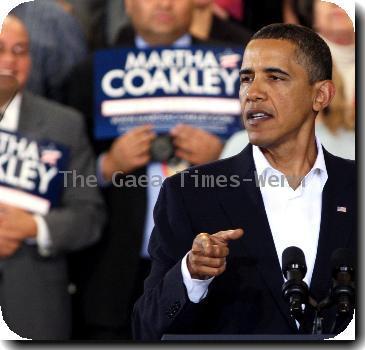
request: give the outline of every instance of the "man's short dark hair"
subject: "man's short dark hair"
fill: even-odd
[[[298,63],[304,66],[308,72],[310,83],[312,84],[317,81],[328,80],[332,80],[332,58],[330,50],[328,46],[320,36],[312,30],[306,27],[300,25],[276,23],[264,27],[254,34],[251,40],[262,39],[270,39],[287,40],[293,43],[297,48],[297,53]]]

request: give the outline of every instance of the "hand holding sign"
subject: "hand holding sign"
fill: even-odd
[[[35,238],[37,233],[37,228],[36,223],[32,214],[22,209],[6,204],[0,203],[0,229],[9,232],[2,234],[11,238],[19,239],[23,240],[29,238]]]
[[[5,237],[3,237],[0,232],[0,259],[8,258],[9,257],[13,255],[19,248],[23,241],[19,240]],[[2,233],[3,231],[4,230],[0,230]]]
[[[0,121],[1,121],[4,115],[6,109],[18,91],[19,86],[17,81],[16,78],[10,75],[2,74],[0,72]]]
[[[102,161],[102,172],[105,179],[109,181],[112,179],[114,173],[118,172],[129,173],[147,164],[150,160],[150,150],[152,141],[156,138],[156,134],[153,131],[153,125],[142,125],[144,126],[134,128],[122,136],[116,139]]]
[[[202,129],[183,124],[179,124],[171,130],[170,134],[173,136],[173,142],[176,148],[175,152],[176,156],[194,165],[206,163],[218,159],[223,147],[223,145],[220,138]]]
[[[0,204],[0,257],[4,258],[13,255],[25,239],[30,238],[35,238],[37,231],[37,226],[33,215],[21,209],[1,203]]]

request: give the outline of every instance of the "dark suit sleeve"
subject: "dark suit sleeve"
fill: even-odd
[[[203,305],[190,302],[183,281],[181,270],[181,260],[190,249],[194,236],[189,225],[189,221],[178,186],[172,186],[168,178],[162,188],[154,211],[155,227],[152,233],[149,248],[149,252],[152,258],[152,265],[151,272],[145,283],[144,293],[135,306],[133,314],[133,331],[135,339],[150,340],[159,340],[165,333],[193,333],[197,331],[196,323]]]

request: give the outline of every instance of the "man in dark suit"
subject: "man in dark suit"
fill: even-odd
[[[329,48],[319,36],[309,29],[295,25],[273,24],[257,32],[246,48],[240,74],[240,96],[243,120],[251,143],[238,155],[224,160],[190,169],[165,181],[154,211],[155,227],[150,240],[149,251],[152,258],[152,270],[145,284],[144,294],[135,305],[133,323],[135,339],[158,340],[165,333],[240,334],[293,334],[311,331],[305,328],[313,322],[313,312],[308,306],[300,329],[289,315],[289,306],[283,299],[281,289],[284,281],[281,269],[281,254],[286,247],[297,246],[304,251],[308,270],[305,279],[315,300],[323,301],[331,286],[331,255],[338,248],[345,247],[356,253],[356,178],[354,162],[335,157],[324,150],[315,135],[314,123],[317,113],[329,104],[336,91],[331,79],[332,61]],[[330,332],[337,309],[333,307],[324,313],[323,333]],[[337,329],[346,327],[346,322]]]
[[[150,260],[142,249],[146,231],[151,232],[146,225],[148,215],[152,216],[152,209],[148,208],[149,194],[145,186],[129,187],[117,187],[110,182],[114,174],[122,171],[127,175],[132,175],[138,178],[147,174],[150,160],[151,145],[156,136],[151,125],[136,128],[115,139],[100,141],[94,140],[93,129],[93,73],[92,59],[75,69],[65,89],[67,93],[66,103],[82,111],[88,119],[89,133],[99,158],[98,162],[99,172],[104,181],[103,190],[109,210],[109,223],[101,242],[89,252],[75,257],[73,271],[80,270],[75,277],[80,287],[76,296],[76,306],[79,310],[80,319],[75,324],[75,336],[79,338],[94,338],[106,340],[131,338],[130,317],[134,302],[143,290],[143,281],[150,271]],[[126,10],[131,19],[132,25],[123,29],[117,39],[116,46],[121,46],[142,48],[156,46],[184,47],[204,43],[188,34],[193,12],[193,0],[148,1],[140,0],[125,1]],[[200,164],[217,159],[222,149],[222,142],[218,137],[201,129],[185,125],[181,125],[172,131],[176,149],[176,156],[192,164]]]
[[[52,163],[51,157],[57,145],[61,145],[70,156],[65,169],[73,171],[86,181],[91,176],[95,177],[95,168],[93,155],[85,131],[82,118],[77,112],[28,93],[24,89],[31,67],[29,48],[29,38],[24,24],[15,16],[9,16],[5,19],[0,38],[0,74],[15,78],[20,90],[6,110],[0,125],[2,137],[2,147],[0,211],[0,304],[4,319],[10,329],[22,337],[31,339],[52,341],[69,339],[71,331],[71,316],[68,273],[65,253],[83,248],[95,242],[100,236],[105,217],[103,202],[97,187],[72,183],[69,177],[60,183],[59,201],[41,213],[35,209],[35,203],[44,203],[44,200],[24,190],[26,188],[31,191],[32,186],[36,187],[36,181],[41,181],[41,174],[38,178],[35,166],[24,167],[24,162],[40,164],[59,164],[57,159]],[[13,152],[5,147],[4,137],[15,134],[22,136],[21,142],[13,143]],[[23,170],[10,170],[11,165],[5,161],[10,154],[17,162],[17,167]],[[41,148],[46,139],[51,145],[47,160]],[[23,148],[19,146],[25,140],[32,140],[31,147]],[[35,149],[36,141],[40,144],[36,152],[30,153],[29,148]],[[23,200],[16,200],[19,196]]]

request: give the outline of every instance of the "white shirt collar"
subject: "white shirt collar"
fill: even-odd
[[[22,94],[18,93],[14,98],[9,105],[6,110],[3,118],[1,122],[0,123],[0,128],[8,131],[13,132],[17,131],[19,122],[19,118],[20,110],[22,99]]]
[[[308,178],[312,174],[318,173],[321,178],[322,188],[323,188],[328,178],[328,175],[325,163],[324,155],[322,146],[320,141],[318,137],[316,137],[316,142],[318,154],[315,162],[312,168],[309,172],[304,178]],[[264,174],[268,169],[281,173],[271,165],[262,152],[258,146],[253,145],[253,157],[257,174],[259,176]]]

